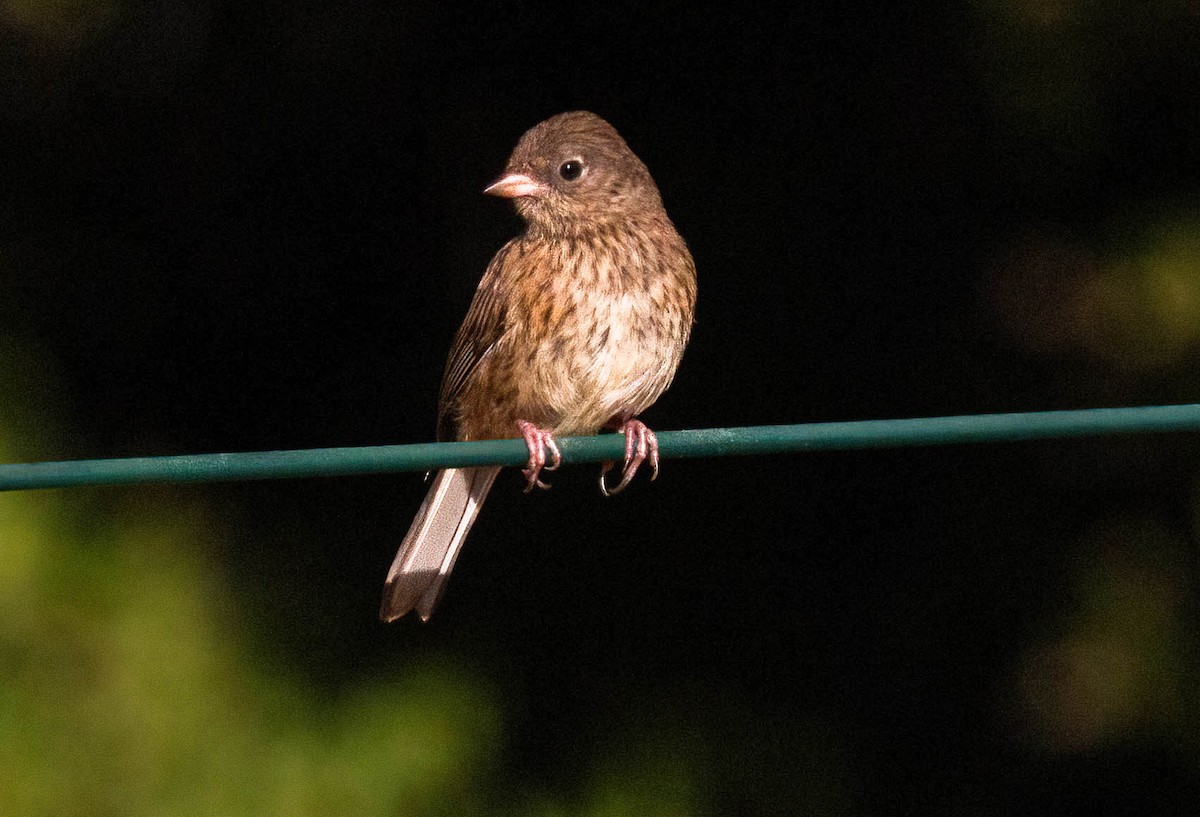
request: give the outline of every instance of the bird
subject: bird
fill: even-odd
[[[605,463],[600,475],[600,491],[608,496],[624,490],[647,459],[656,478],[659,465],[657,437],[638,417],[670,386],[692,331],[697,291],[695,265],[688,247],[667,214],[652,175],[611,124],[592,112],[571,111],[548,118],[522,134],[500,177],[482,192],[513,201],[525,228],[497,252],[486,269],[448,355],[438,400],[437,433],[438,440],[524,439],[530,454],[523,472],[526,492],[545,485],[541,473],[557,469],[563,460],[554,437],[616,431],[625,435],[625,456],[618,483],[610,488],[605,476],[614,463]],[[381,620],[391,622],[414,610],[428,622],[464,542],[501,468],[468,467],[438,470],[388,573],[380,610]]]

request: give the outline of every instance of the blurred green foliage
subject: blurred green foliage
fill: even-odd
[[[0,781],[5,813],[27,815],[291,814],[296,815],[471,814],[485,811],[480,782],[489,776],[500,741],[500,715],[491,688],[450,662],[431,657],[397,669],[387,679],[348,690],[331,701],[298,678],[265,671],[245,642],[238,610],[206,552],[217,532],[205,507],[161,491],[123,493],[35,492],[0,494]],[[6,461],[37,456],[40,444],[13,428],[32,429],[27,419],[53,417],[43,377],[33,378],[32,359],[9,348],[1,355],[0,454]]]
[[[1015,237],[994,267],[988,286],[996,318],[1015,339],[1039,356],[1076,360],[1128,381],[1181,373],[1200,350],[1200,214],[1193,212],[1171,212],[1127,217],[1106,225],[1105,238],[1087,242],[1058,234],[1048,227]]]
[[[1023,728],[1032,748],[1055,755],[1100,751],[1123,743],[1166,744],[1194,763],[1200,756],[1200,707],[1196,702],[1200,687],[1200,644],[1196,632],[1195,558],[1187,542],[1153,519],[1118,514],[1098,522],[1082,536],[1073,553],[1064,602],[1058,614],[1049,618],[1019,661],[1017,691],[1023,707]]]

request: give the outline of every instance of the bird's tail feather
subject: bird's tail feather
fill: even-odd
[[[475,519],[499,471],[499,466],[439,470],[417,515],[399,549],[386,580],[380,614],[382,620],[389,623],[415,608],[422,620],[428,620],[438,602],[462,544]]]

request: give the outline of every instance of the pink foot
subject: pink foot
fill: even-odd
[[[624,463],[620,482],[612,489],[607,488],[605,477],[612,464],[607,463],[600,476],[600,486],[602,493],[606,496],[614,495],[624,490],[632,480],[641,464],[649,457],[652,469],[651,480],[656,479],[659,471],[659,460],[657,437],[644,423],[636,419],[628,419],[617,429],[624,434],[626,439]]]
[[[547,490],[550,486],[539,479],[541,470],[554,471],[561,465],[561,455],[551,431],[540,428],[528,421],[518,420],[517,425],[528,447],[529,457],[526,467],[522,472],[527,480],[526,492],[530,492],[535,486]],[[552,456],[552,462],[547,465],[547,450]]]

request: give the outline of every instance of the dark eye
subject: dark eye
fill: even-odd
[[[574,159],[563,162],[559,167],[558,172],[561,178],[567,181],[573,181],[579,179],[583,172],[583,164],[581,160]]]

